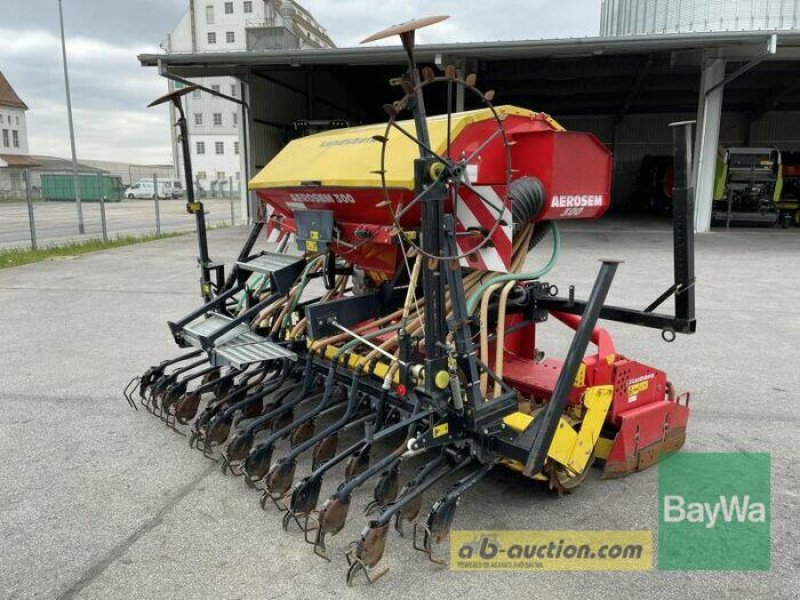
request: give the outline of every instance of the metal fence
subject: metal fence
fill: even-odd
[[[46,185],[34,187],[32,173],[28,170],[23,172],[25,199],[0,201],[0,248],[25,247],[34,248],[90,239],[110,239],[124,235],[138,235],[193,231],[195,224],[194,218],[186,212],[185,197],[164,197],[160,194],[146,198],[129,198],[123,188],[118,201],[109,201],[115,192],[113,177],[100,173],[81,173],[79,190],[83,199],[78,206],[72,193],[67,201],[47,201]],[[243,223],[239,190],[231,178],[225,186],[218,186],[213,190],[201,185],[199,199],[203,201],[206,211],[206,222],[210,228]],[[155,189],[159,189],[157,174],[152,174]],[[84,233],[79,233],[82,220]]]

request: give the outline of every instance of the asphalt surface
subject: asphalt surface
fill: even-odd
[[[705,234],[697,240],[697,334],[666,345],[656,331],[609,323],[618,351],[665,369],[678,388],[694,392],[686,451],[767,451],[772,453],[772,568],[770,572],[520,573],[457,573],[437,568],[412,549],[410,539],[390,534],[384,562],[391,572],[374,586],[344,587],[344,551],[366,522],[359,514],[370,492],[356,496],[349,526],[329,543],[333,562],[317,559],[295,529],[284,533],[276,509],[260,510],[256,493],[218,469],[144,411],[131,411],[120,394],[129,379],[152,363],[176,354],[164,322],[198,305],[193,239],[184,237],[0,271],[0,302],[4,317],[0,378],[0,598],[375,598],[675,598],[797,598],[800,587],[800,484],[797,350],[800,337],[800,236],[798,231],[750,230]],[[595,471],[576,493],[562,498],[499,468],[463,498],[454,527],[462,529],[657,529],[657,469],[616,480],[601,480]],[[586,297],[602,257],[624,258],[608,301],[642,308],[670,284],[671,236],[664,228],[614,221],[565,227],[563,257],[549,279],[563,288],[575,282],[578,297]],[[247,233],[238,228],[211,232],[213,257],[230,261]],[[562,325],[543,325],[538,346],[558,357],[569,340]],[[528,260],[541,265],[548,251],[536,249]],[[326,477],[323,499],[342,477]],[[449,482],[425,497],[431,503]]]
[[[82,202],[85,231],[84,235],[79,235],[77,207],[74,202],[34,202],[34,225],[37,241],[40,245],[61,243],[102,237],[102,221],[100,205],[96,202]],[[105,202],[107,234],[112,238],[118,235],[138,235],[157,232],[155,200],[125,199],[120,202]],[[30,224],[27,205],[23,202],[0,202],[0,249],[12,247],[29,247],[31,242]],[[192,231],[195,226],[193,217],[186,212],[184,199],[160,199],[158,205],[158,213],[162,232]],[[203,200],[206,211],[206,219],[209,226],[229,225],[241,221],[240,198],[233,198],[233,213],[230,199],[209,198]]]

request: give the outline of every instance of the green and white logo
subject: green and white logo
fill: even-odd
[[[671,456],[659,464],[659,568],[663,570],[770,570],[770,455],[762,453],[682,453]]]

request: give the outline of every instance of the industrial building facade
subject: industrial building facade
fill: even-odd
[[[311,14],[301,6],[291,0],[190,0],[186,13],[161,46],[169,53],[204,53],[261,51],[271,49],[329,48],[334,44]],[[232,76],[201,77],[197,82],[205,88],[220,95],[197,90],[184,101],[190,136],[191,158],[196,179],[203,190],[212,194],[230,192],[241,188],[242,173],[245,169],[242,163],[241,141],[243,130],[241,106],[226,99],[222,96],[242,97],[241,82]],[[182,146],[172,130],[172,150],[175,172],[183,179]],[[171,107],[171,123],[178,119],[175,110]],[[170,91],[183,84],[170,81]]]

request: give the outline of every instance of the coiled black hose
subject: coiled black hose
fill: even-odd
[[[546,193],[542,183],[537,177],[527,176],[513,181],[510,186],[511,210],[514,223],[513,231],[514,236],[538,216],[544,207]],[[551,225],[547,222],[539,222],[535,226],[529,245],[528,250],[532,249],[542,241],[551,229]]]

